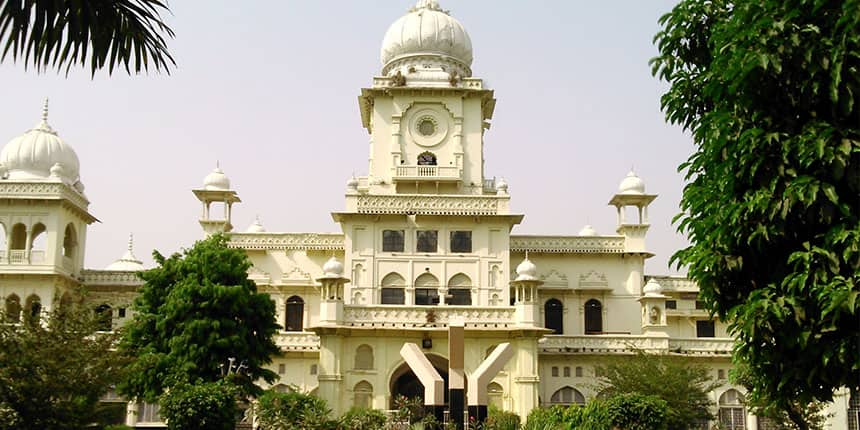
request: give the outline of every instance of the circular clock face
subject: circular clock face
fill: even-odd
[[[418,130],[421,135],[426,136],[432,136],[436,131],[436,125],[432,120],[428,118],[423,118],[418,124]]]

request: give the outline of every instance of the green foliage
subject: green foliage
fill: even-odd
[[[802,403],[796,400],[781,404],[770,402],[763,397],[751,398],[747,397],[744,405],[759,417],[767,417],[778,429],[787,430],[824,430],[827,418],[825,402],[815,401],[809,403]],[[732,370],[730,377],[735,384],[750,387],[754,385],[753,380],[756,376],[752,374],[747,366],[738,366]],[[793,422],[790,414],[800,418],[801,424],[797,424]]]
[[[605,401],[610,423],[615,427],[624,430],[664,430],[668,428],[668,406],[667,402],[657,397],[635,393],[627,393],[614,396]]]
[[[106,66],[111,73],[116,66],[123,66],[129,74],[148,70],[150,66],[158,70],[169,71],[167,66],[176,64],[167,50],[164,36],[173,37],[174,33],[161,19],[160,13],[169,10],[163,0],[39,0],[33,1],[7,0],[0,2],[0,44],[2,48],[1,61],[11,54],[12,59],[16,61],[20,58],[26,66],[32,64],[38,71],[53,68],[69,70],[76,63],[82,66],[89,62],[92,74]]]
[[[278,350],[272,338],[278,327],[275,321],[275,307],[268,295],[258,293],[255,284],[246,277],[250,262],[243,251],[226,247],[227,239],[219,234],[196,243],[192,248],[166,258],[157,252],[152,253],[159,267],[140,273],[145,282],[133,304],[136,315],[127,325],[120,347],[135,358],[128,376],[120,386],[121,391],[131,397],[153,401],[169,387],[183,383],[214,382],[224,378],[224,367],[232,358],[241,371],[228,375],[230,381],[241,388],[240,396],[259,394],[261,390],[253,381],[260,379],[271,382],[277,377],[275,373],[263,367]]]
[[[395,422],[418,423],[430,417],[425,417],[425,410],[422,402],[420,398],[409,398],[402,395],[395,396],[394,403],[395,409],[392,418]]]
[[[561,430],[566,429],[565,422],[565,416],[566,408],[558,406],[554,406],[550,408],[537,408],[532,410],[527,417],[526,423],[523,426],[523,430]]]
[[[489,406],[487,418],[481,430],[518,430],[520,427],[520,417],[516,414],[512,412],[502,410],[492,405]]]
[[[385,427],[386,421],[386,417],[383,412],[375,409],[357,408],[352,408],[339,419],[339,428],[343,430],[354,430],[358,429],[367,430],[381,430]]]
[[[0,324],[0,428],[11,430],[22,429],[45,429],[49,430],[78,429],[99,421],[99,399],[120,379],[126,360],[112,348],[116,338],[113,333],[97,333],[99,325],[90,309],[69,306],[49,313],[42,321],[26,319],[22,324]]]
[[[701,365],[692,363],[684,357],[665,355],[648,354],[637,350],[634,356],[612,359],[598,369],[598,373],[603,375],[599,380],[601,392],[600,397],[607,398],[627,394],[653,395],[667,403],[666,417],[669,428],[686,428],[698,422],[711,418],[710,408],[712,403],[707,394],[719,385],[711,377],[707,368]]]
[[[612,418],[606,402],[600,399],[594,399],[583,406],[573,405],[567,408],[563,411],[562,420],[565,430],[612,430]]]
[[[103,428],[103,430],[133,430],[133,428],[126,425],[108,425]]]
[[[237,389],[228,383],[219,381],[214,383],[186,384],[176,385],[160,397],[160,415],[167,420],[169,430],[195,429],[206,430],[233,430],[239,410],[236,401]]]
[[[282,430],[305,429],[322,430],[333,429],[337,428],[337,422],[330,419],[330,412],[324,400],[311,395],[297,392],[280,393],[273,390],[267,390],[257,399],[257,403],[254,407],[254,412],[260,427],[269,430]]]
[[[663,29],[655,37],[660,53],[652,62],[654,74],[672,85],[661,101],[668,120],[690,131],[697,149],[683,166],[688,183],[683,194],[678,225],[693,245],[673,255],[675,263],[688,267],[688,275],[698,283],[706,307],[730,325],[730,332],[738,339],[733,359],[754,374],[748,399],[760,399],[791,412],[790,402],[831,401],[834,388],[860,386],[860,238],[860,111],[855,100],[860,92],[860,0],[684,0],[660,20]]]

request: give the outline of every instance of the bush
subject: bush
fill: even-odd
[[[605,408],[608,414],[609,420],[613,426],[625,430],[666,430],[668,425],[668,406],[667,402],[655,396],[633,393],[617,395],[605,401]]]
[[[490,405],[487,418],[484,424],[481,428],[483,430],[518,430],[520,427],[520,418],[517,414],[499,409]]]
[[[554,406],[550,408],[537,408],[532,410],[528,416],[525,425],[523,426],[523,430],[562,430],[566,429],[564,420],[565,408],[560,406]]]
[[[167,421],[169,430],[177,430],[193,428],[204,430],[232,430],[235,426],[235,422],[238,411],[236,399],[237,388],[229,384],[220,382],[201,383],[192,385],[186,384],[179,384],[174,386],[167,392],[160,397],[160,414]]]
[[[386,421],[386,417],[383,412],[378,410],[354,407],[342,416],[339,423],[340,430],[381,430],[385,427]]]
[[[329,418],[330,412],[324,400],[311,395],[297,392],[280,393],[270,389],[265,391],[259,398],[254,408],[257,420],[261,428],[268,430],[312,429],[316,430],[337,429],[337,422]]]

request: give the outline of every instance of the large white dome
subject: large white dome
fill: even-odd
[[[13,139],[0,151],[0,169],[4,170],[9,179],[16,180],[32,180],[47,179],[51,177],[51,169],[58,163],[61,168],[55,170],[63,181],[73,185],[79,182],[79,161],[77,155],[70,145],[66,144],[50,126],[47,121],[47,103],[46,103],[41,121],[32,129]]]
[[[398,71],[405,75],[410,67],[414,67],[420,63],[443,67],[464,77],[471,76],[471,66],[473,59],[473,54],[471,41],[463,25],[440,7],[437,0],[419,0],[415,7],[391,25],[385,35],[381,49],[382,75],[391,75]]]

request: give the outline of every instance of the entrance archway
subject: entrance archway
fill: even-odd
[[[389,387],[390,396],[389,405],[389,409],[395,409],[394,400],[398,396],[402,395],[408,398],[418,398],[423,405],[424,395],[424,387],[410,368],[407,363],[404,362],[393,372],[390,380]],[[428,359],[443,379],[444,381],[444,401],[446,406],[448,403],[448,372],[449,364],[447,359],[441,356],[433,354],[426,354]]]

